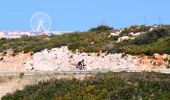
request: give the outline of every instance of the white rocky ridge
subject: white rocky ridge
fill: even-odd
[[[89,53],[91,54],[85,53],[80,53],[78,52],[74,53],[70,51],[69,51],[67,47],[62,47],[60,48],[54,48],[50,50],[48,50],[46,49],[41,52],[40,52],[33,54],[32,59],[28,61],[24,64],[24,67],[29,70],[34,69],[34,70],[49,71],[55,71],[53,70],[60,71],[66,71],[75,70],[77,62],[83,59],[85,60],[85,63],[88,70],[113,70],[121,68],[136,68],[136,64],[137,62],[136,57],[128,55],[127,55],[123,57],[123,54],[109,54],[101,53],[100,55],[97,53]]]
[[[119,53],[117,54],[97,53],[87,53],[73,52],[69,50],[66,46],[64,46],[60,48],[54,48],[50,50],[45,49],[45,50],[33,54],[31,53],[24,53],[22,52],[14,56],[10,49],[8,50],[6,55],[4,55],[0,54],[0,72],[19,72],[24,71],[22,72],[29,71],[73,71],[77,70],[76,68],[76,64],[83,59],[84,59],[87,69],[88,70],[103,70],[107,71],[126,70],[141,70],[150,69],[167,69],[167,66],[170,66],[168,62],[163,59],[170,59],[170,55],[164,54],[162,55],[156,54],[152,57],[148,56],[135,56],[127,55]]]
[[[115,36],[119,36],[119,33],[117,31],[116,33],[112,33],[107,37]]]

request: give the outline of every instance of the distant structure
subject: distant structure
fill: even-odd
[[[101,24],[102,25],[107,26],[107,23],[105,19],[104,18]]]
[[[162,25],[162,21],[160,15],[158,18],[158,25],[161,26]]]
[[[72,33],[72,31],[55,31],[41,32],[26,31],[0,31],[0,39],[3,38],[13,39],[14,38],[20,38],[24,36],[31,36],[46,35],[59,35]]]
[[[10,39],[15,38],[21,38],[23,36],[29,36],[44,35],[60,35],[66,33],[66,34],[71,33],[73,32],[69,31],[50,31],[51,27],[52,21],[50,17],[47,13],[43,12],[38,12],[34,14],[33,14],[30,21],[30,26],[32,30],[33,31],[0,31],[0,39],[2,38],[6,38]]]
[[[0,38],[19,38],[23,36],[31,36],[31,33],[26,31],[0,31]]]
[[[33,15],[31,18],[30,22],[30,26],[32,30],[32,31],[37,32],[42,32],[46,33],[46,32],[50,31],[52,20],[51,22],[51,18],[47,13],[43,12],[38,12],[34,14]]]
[[[144,24],[146,27],[147,24],[147,20],[145,15],[144,17]]]

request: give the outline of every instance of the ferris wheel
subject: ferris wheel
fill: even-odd
[[[44,12],[38,12],[34,14],[33,14],[30,21],[30,25],[32,30],[38,32],[44,32],[49,31],[51,27],[51,22],[52,24],[50,16],[46,13]]]

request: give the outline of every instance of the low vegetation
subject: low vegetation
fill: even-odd
[[[144,72],[140,73],[124,73],[126,72],[117,73],[107,72],[109,73],[95,75],[85,79],[86,80],[69,79],[51,80],[47,82],[41,82],[40,81],[38,85],[30,86],[26,86],[24,90],[20,91],[19,90],[12,94],[7,94],[6,96],[2,97],[2,100],[169,100],[170,98],[170,76],[166,74],[154,73],[148,73]]]
[[[130,34],[128,33],[134,32],[132,33],[142,32],[146,32],[150,30],[151,26],[147,26],[141,25],[142,26],[134,25],[136,26],[132,26],[128,28],[123,29],[120,34],[122,36],[128,36]]]
[[[14,55],[16,55],[16,53],[22,52],[22,51],[26,53],[29,52],[34,52],[32,53],[38,52],[44,49],[49,49],[57,47],[66,46],[68,46],[69,49],[73,51],[78,50],[81,52],[99,52],[99,51],[111,53],[125,53],[135,55],[142,54],[151,55],[155,53],[161,53],[159,54],[165,53],[170,54],[170,26],[166,25],[163,25],[159,27],[156,27],[154,30],[150,31],[151,26],[132,26],[129,28],[125,28],[120,34],[123,36],[128,34],[131,32],[144,32],[146,33],[140,35],[134,39],[132,40],[126,40],[119,43],[116,42],[117,38],[109,37],[110,33],[117,31],[111,27],[102,25],[97,27],[93,28],[86,32],[76,32],[67,34],[59,35],[53,35],[49,36],[45,35],[37,36],[30,36],[32,37],[25,36],[21,38],[17,39],[8,39],[4,38],[0,39],[0,52],[4,52],[2,53],[5,54],[7,49],[11,49],[14,51]]]
[[[161,27],[163,28],[157,28],[152,31],[150,31],[140,35],[134,39],[133,40],[129,40],[123,41],[119,43],[116,44],[116,45],[109,51],[113,53],[116,52],[123,52],[128,54],[137,55],[141,54],[152,55],[155,53],[164,54],[162,53],[170,54],[170,47],[167,45],[170,45],[170,30],[167,28]]]

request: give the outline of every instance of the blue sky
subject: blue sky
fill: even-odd
[[[115,28],[121,28],[126,27],[132,25],[137,25],[144,24],[144,16],[146,16],[146,19],[147,25],[158,24],[159,15],[163,24],[170,24],[170,0],[1,0],[0,3],[1,3],[0,10],[1,14],[0,15],[0,30],[31,30],[29,23],[31,16],[35,13],[40,11],[48,13],[51,16],[52,20],[52,26],[51,30],[70,31],[82,31],[87,30],[90,28],[104,23]]]

